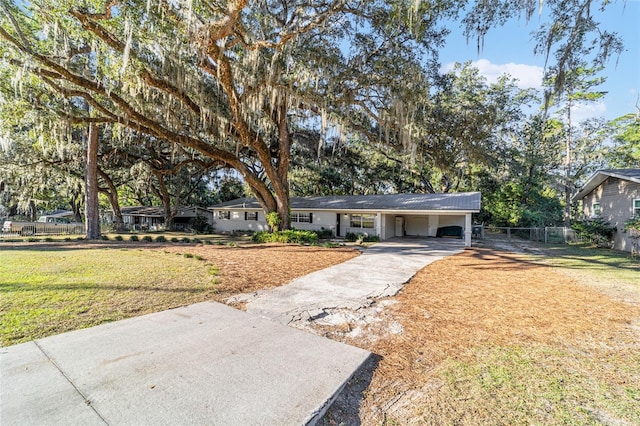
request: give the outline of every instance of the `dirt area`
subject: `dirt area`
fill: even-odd
[[[530,393],[545,386],[551,375],[575,374],[574,381],[596,377],[604,383],[640,383],[638,369],[624,370],[630,365],[637,365],[640,346],[640,305],[618,302],[605,294],[549,267],[534,262],[520,254],[483,248],[475,248],[429,265],[417,274],[396,297],[380,301],[387,306],[357,337],[350,334],[351,324],[331,331],[319,326],[318,331],[328,337],[369,350],[379,356],[352,381],[325,418],[324,424],[471,424],[556,423],[556,413],[574,406],[600,407],[589,395],[576,396],[570,392],[565,396],[567,406],[541,401],[538,406]],[[487,394],[486,382],[474,387],[474,379],[492,371],[485,359],[515,352],[524,365],[542,369],[541,377],[533,373],[525,379],[536,383],[518,383],[514,390],[509,388],[510,381],[516,373],[510,372],[502,385]],[[599,416],[611,420],[613,424],[628,424],[605,410],[587,409],[570,417],[574,420],[599,423]],[[554,367],[542,366],[551,357],[546,355],[534,356],[537,351],[556,353]],[[526,388],[519,401],[512,401],[520,390]],[[620,365],[610,358],[628,357]],[[466,376],[460,372],[476,368],[475,372]],[[639,405],[636,395],[628,403]],[[590,365],[577,373],[582,363]]]

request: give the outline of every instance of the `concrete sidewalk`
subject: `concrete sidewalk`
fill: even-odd
[[[0,349],[0,421],[2,425],[215,425],[292,425],[313,424],[319,420],[338,392],[370,354],[365,351],[313,335],[212,302],[199,304],[67,333]]]
[[[433,262],[464,250],[463,240],[404,238],[383,241],[368,248],[359,256],[348,261],[299,278],[284,286],[243,295],[233,298],[239,302],[247,302],[246,308],[247,312],[257,314],[284,324],[306,329],[305,323],[322,318],[325,323],[340,323],[327,318],[333,314],[344,318],[344,311],[356,311],[370,306],[379,298],[395,295],[418,271]]]

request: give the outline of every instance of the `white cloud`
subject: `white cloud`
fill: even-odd
[[[574,124],[582,122],[588,119],[595,118],[604,117],[607,109],[606,104],[602,101],[592,103],[584,104],[578,104],[572,107],[571,112],[572,120]]]
[[[541,89],[544,71],[542,67],[532,65],[511,63],[503,64],[494,64],[485,58],[472,62],[472,66],[477,67],[481,75],[483,75],[489,83],[496,83],[501,75],[507,74],[518,80],[517,84],[520,88],[524,89],[528,88]],[[443,67],[445,72],[451,71],[454,67],[455,63],[449,63]]]

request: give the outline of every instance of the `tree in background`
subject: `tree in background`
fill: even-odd
[[[627,114],[612,121],[611,125],[614,133],[614,143],[611,149],[607,154],[608,161],[611,167],[616,168],[636,168],[640,167],[640,107],[638,112]]]

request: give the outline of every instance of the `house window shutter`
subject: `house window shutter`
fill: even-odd
[[[245,222],[247,219],[248,213],[246,210],[244,213],[244,218]]]
[[[259,219],[259,212],[256,212],[255,215],[255,220],[258,221]]]
[[[309,213],[309,223],[313,223],[313,214],[311,213]]]

